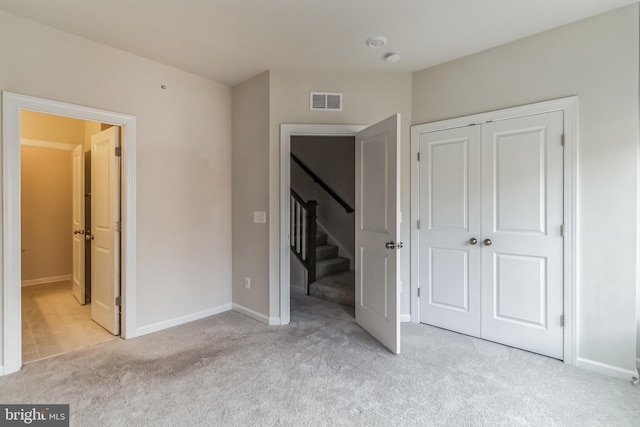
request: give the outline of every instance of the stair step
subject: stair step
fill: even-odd
[[[316,261],[337,257],[338,253],[338,247],[334,245],[324,245],[316,247]]]
[[[336,274],[327,276],[311,284],[310,291],[310,295],[334,302],[346,305],[353,306],[355,305],[355,276],[353,271],[346,271]]]
[[[322,246],[327,244],[327,234],[326,234],[319,232],[317,233],[316,234],[316,246]]]
[[[335,274],[349,270],[350,261],[346,258],[340,257],[334,257],[336,258],[324,259],[316,262],[316,279],[326,276]]]

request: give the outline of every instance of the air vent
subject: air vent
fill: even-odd
[[[339,93],[311,92],[310,97],[310,109],[320,111],[342,111],[342,104],[343,94]]]

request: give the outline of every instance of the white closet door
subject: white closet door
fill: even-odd
[[[481,236],[480,205],[480,142],[481,134],[479,125],[420,134],[420,249],[419,253],[420,285],[420,321],[426,323],[479,337],[481,332],[480,315],[481,302],[480,287]]]
[[[553,357],[563,359],[563,328],[561,322],[563,311],[563,149],[562,144],[563,112],[542,114],[482,124],[482,184],[482,337],[494,341]]]

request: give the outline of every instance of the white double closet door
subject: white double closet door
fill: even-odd
[[[563,359],[563,112],[557,111],[476,125],[419,134],[420,224],[419,234],[420,322],[425,323],[561,359]]]

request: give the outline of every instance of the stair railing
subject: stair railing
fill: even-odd
[[[335,200],[345,209],[347,213],[353,213],[354,209],[336,193],[319,177],[306,165],[297,157],[293,154],[291,154],[291,159],[296,163],[322,188]]]
[[[291,249],[304,266],[307,271],[307,293],[309,296],[311,283],[315,282],[316,278],[316,246],[317,218],[316,214],[317,206],[317,202],[312,200],[306,202],[297,194],[291,188],[290,205],[290,243]]]

